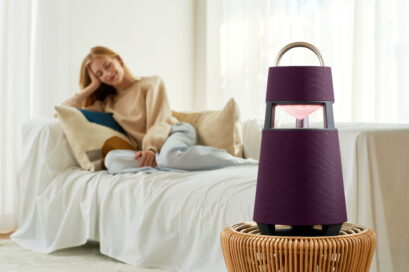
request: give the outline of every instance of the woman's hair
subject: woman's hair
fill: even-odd
[[[82,62],[80,71],[80,75],[79,84],[81,89],[85,88],[91,83],[91,79],[88,73],[87,68],[91,62],[95,57],[110,57],[108,58],[120,57],[117,53],[106,47],[101,46],[98,46],[91,48],[90,53],[86,56]],[[85,102],[84,106],[89,106],[93,104],[97,100],[103,101],[107,96],[112,95],[117,93],[116,89],[112,86],[102,83],[101,83],[99,87],[95,92],[88,96]],[[129,75],[133,77],[129,70],[120,58],[124,72],[125,70],[125,75]]]

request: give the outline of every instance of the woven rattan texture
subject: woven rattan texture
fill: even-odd
[[[268,236],[260,235],[256,223],[241,223],[226,228],[221,234],[221,242],[226,265],[229,272],[266,272],[268,271],[275,272],[362,272],[369,271],[376,244],[376,237],[373,231],[362,226],[345,223],[342,227],[340,235],[336,236],[320,237],[298,237]]]

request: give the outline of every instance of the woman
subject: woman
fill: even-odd
[[[110,173],[137,172],[143,168],[160,166],[157,169],[170,170],[167,168],[186,170],[199,170],[212,169],[241,164],[254,164],[254,162],[237,158],[222,150],[209,147],[196,145],[196,134],[194,128],[186,123],[180,123],[172,117],[163,81],[158,77],[145,77],[137,78],[132,75],[120,56],[113,51],[105,47],[97,46],[92,49],[82,62],[80,76],[80,86],[83,91],[64,102],[65,105],[95,111],[113,113],[114,118],[126,132],[138,151],[124,150],[114,150],[108,153],[105,159],[105,165]]]
[[[176,119],[172,117],[163,81],[158,77],[147,77],[137,78],[132,75],[120,56],[109,48],[98,46],[91,48],[90,52],[84,59],[81,66],[80,75],[80,86],[82,91],[63,103],[66,105],[89,110],[103,112],[110,112],[114,114],[114,118],[128,134],[135,147],[139,150],[135,155],[136,159],[140,158],[140,167],[148,166],[155,167],[156,163],[155,155],[160,149],[168,135],[172,126],[177,123]]]

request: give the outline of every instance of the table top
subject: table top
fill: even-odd
[[[370,231],[369,229],[363,226],[349,223],[344,223],[341,228],[340,235],[336,236],[314,236],[310,237],[292,236],[266,236],[267,237],[286,238],[290,238],[294,239],[299,238],[305,239],[312,238],[310,239],[323,238],[334,238],[342,236],[349,236],[353,235],[362,234],[365,232]],[[260,236],[264,236],[260,234],[257,224],[254,222],[243,222],[228,227],[234,232],[244,234],[255,235]],[[287,226],[280,225],[276,225],[277,228],[286,228]]]

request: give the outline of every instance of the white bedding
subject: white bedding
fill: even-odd
[[[257,166],[240,166],[201,172],[176,173],[162,172],[147,175],[143,173],[111,175],[104,171],[93,173],[79,170],[57,120],[33,120],[24,126],[23,151],[18,181],[19,200],[19,229],[11,238],[24,247],[39,251],[50,252],[59,249],[83,244],[88,240],[99,240],[102,253],[122,261],[142,267],[165,267],[180,271],[226,271],[218,237],[225,226],[252,219],[257,171]],[[404,272],[409,266],[409,239],[406,228],[409,224],[409,168],[406,164],[409,160],[409,126],[395,126],[353,125],[339,125],[341,153],[349,222],[361,224],[375,229],[378,241],[377,253],[373,261],[371,271],[384,272]]]
[[[88,240],[100,240],[101,253],[130,264],[142,267],[158,267],[171,268],[177,271],[224,271],[224,264],[219,239],[220,233],[226,226],[252,219],[257,171],[257,166],[238,166],[209,171],[180,173],[166,172],[112,175],[104,171],[93,173],[78,169],[70,151],[65,146],[65,141],[56,121],[44,126],[41,119],[25,126],[25,147],[19,179],[19,192],[24,199],[20,217],[20,228],[11,238],[23,247],[47,253],[60,249],[84,244]],[[70,159],[60,159],[67,154]]]
[[[63,248],[82,245],[89,239],[100,241],[101,253],[125,262],[143,267],[151,266],[172,268],[178,271],[219,271],[223,265],[219,240],[220,231],[226,226],[239,222],[252,220],[254,197],[254,185],[257,166],[241,166],[203,172],[185,173],[171,173],[159,172],[152,174],[132,174],[110,175],[105,171],[94,174],[76,169],[69,170],[55,177],[45,191],[35,199],[35,209],[31,220],[13,236],[13,240],[28,248],[48,253]],[[203,252],[209,253],[203,257]]]

